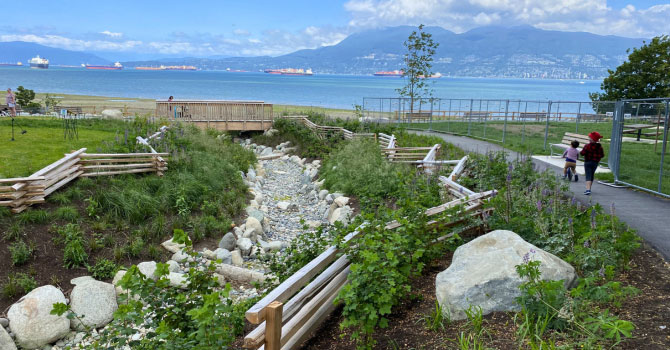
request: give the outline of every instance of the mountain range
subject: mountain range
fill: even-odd
[[[74,65],[78,66],[82,64],[109,64],[110,61],[90,53],[55,48],[29,42],[14,41],[12,42],[0,42],[0,63],[11,63],[22,62],[25,66],[29,60],[38,55],[49,60],[52,65]]]
[[[433,70],[447,76],[553,78],[593,79],[607,76],[607,69],[613,69],[626,59],[628,49],[642,45],[644,39],[636,39],[579,32],[546,31],[529,26],[510,27],[482,27],[458,34],[439,27],[425,27],[425,31],[431,33],[434,41],[440,43],[434,58]],[[123,62],[126,67],[169,65],[192,65],[204,70],[223,70],[227,69],[255,71],[280,68],[310,68],[317,74],[371,74],[377,71],[402,69],[405,50],[403,43],[415,27],[399,26],[364,31],[352,34],[336,45],[298,51],[277,57],[262,56],[258,57],[227,57],[221,56],[205,58],[192,57]],[[72,52],[73,58],[67,62],[84,63],[83,57],[75,57],[78,53]],[[3,53],[4,49],[0,45],[0,62],[7,61]],[[60,62],[44,53],[55,64]],[[93,58],[89,56],[87,63],[94,63]]]

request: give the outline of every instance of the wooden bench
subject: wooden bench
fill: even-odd
[[[547,113],[537,112],[520,112],[519,115],[518,119],[520,120],[524,120],[528,119],[538,121],[545,119],[547,115]]]
[[[563,151],[571,147],[571,142],[575,140],[579,142],[581,146],[589,143],[590,139],[588,136],[574,133],[570,133],[566,132],[563,137],[560,143],[554,144],[550,144],[550,151],[552,156],[556,154],[563,154],[563,152],[557,153],[554,152],[554,147],[559,148]],[[582,147],[578,147],[578,151],[581,151]]]
[[[81,107],[75,107],[57,106],[53,106],[53,111],[57,113],[58,114],[60,114],[60,111],[63,109],[67,110],[67,114],[69,115],[73,115],[78,116],[83,114],[83,112]]]
[[[605,114],[578,114],[577,116],[578,120],[583,121],[599,122],[604,120],[606,116]]]
[[[410,121],[420,121],[427,122],[432,117],[432,113],[430,112],[411,112],[409,113],[405,113],[405,118]]]

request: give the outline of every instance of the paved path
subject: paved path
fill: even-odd
[[[601,204],[607,212],[610,212],[611,204],[615,203],[616,215],[631,227],[637,230],[638,234],[664,257],[666,261],[670,261],[670,200],[658,197],[642,192],[624,188],[615,188],[594,183],[592,188],[593,192],[591,196],[582,195],[585,189],[583,177],[578,183],[570,182],[570,189],[578,199],[586,203],[590,201]],[[480,140],[465,137],[442,133],[413,130],[409,131],[414,133],[439,137],[466,151],[480,153],[485,153],[489,151],[508,151],[508,159],[516,159],[520,157],[519,153],[506,149],[499,145]],[[557,167],[534,159],[535,168],[541,171],[548,169],[562,175],[562,168]]]

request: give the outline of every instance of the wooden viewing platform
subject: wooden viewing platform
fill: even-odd
[[[155,115],[159,117],[191,123],[203,129],[208,128],[212,128],[224,131],[242,131],[265,130],[271,128],[273,120],[273,105],[260,101],[237,101],[215,100],[157,100]]]

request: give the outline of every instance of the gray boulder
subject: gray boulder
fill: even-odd
[[[167,277],[169,280],[169,285],[173,287],[185,289],[187,285],[187,280],[185,276],[185,274],[181,273],[174,272],[170,272]]]
[[[324,200],[329,193],[329,191],[324,189],[324,190],[319,191],[319,192],[318,196],[319,200]]]
[[[540,269],[542,278],[546,280],[563,280],[567,289],[573,284],[577,276],[573,267],[554,255],[544,251],[525,241],[514,232],[503,230],[496,230],[473,240],[457,248],[453,256],[451,265],[444,271],[438,274],[436,278],[436,295],[438,301],[445,311],[451,315],[451,319],[456,320],[466,319],[465,311],[472,305],[481,307],[484,315],[497,311],[519,311],[519,306],[515,300],[520,294],[519,286],[523,281],[516,272],[516,266],[524,263],[524,258],[541,262]]]
[[[239,248],[243,255],[247,256],[250,254],[253,244],[250,238],[242,238],[238,239],[237,244],[238,248]]]
[[[265,217],[264,213],[261,211],[255,208],[251,207],[247,207],[246,210],[247,214],[251,217],[252,217],[256,218],[259,222],[263,222],[263,220]]]
[[[156,280],[157,278],[156,273],[157,263],[154,261],[150,261],[146,262],[142,262],[136,265],[141,273],[146,277],[150,279]]]
[[[12,338],[11,337],[1,325],[0,328],[0,349],[5,350],[15,350],[17,349],[15,344]]]
[[[109,323],[113,318],[113,313],[118,309],[114,284],[93,280],[89,280],[74,287],[70,295],[72,311],[78,315],[85,316],[80,320],[76,318],[71,320],[71,328],[77,330],[85,330],[86,327],[99,328]]]
[[[168,266],[168,271],[171,272],[178,272],[180,271],[180,267],[178,263],[176,261],[172,260],[168,260],[166,263]]]
[[[0,317],[0,327],[8,327],[9,323],[9,320],[5,318]]]
[[[261,153],[260,155],[261,157],[266,156],[270,156],[273,152],[273,151],[272,147],[266,147]]]
[[[253,229],[255,234],[260,235],[262,235],[264,231],[260,221],[253,217],[248,217],[245,223],[246,230],[247,229]]]
[[[217,260],[221,260],[223,264],[232,264],[232,255],[230,251],[226,249],[218,248],[214,251]]]
[[[235,236],[232,232],[227,232],[219,242],[218,247],[224,249],[231,251],[235,249],[237,240]]]
[[[54,303],[65,303],[66,299],[61,291],[55,287],[50,285],[46,285],[35,289],[26,295],[10,307],[8,315],[10,329],[16,338],[16,344],[25,349],[35,349],[55,341],[68,334],[70,327],[70,322],[65,315],[59,316],[50,314]]]

